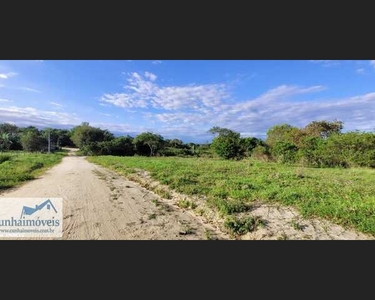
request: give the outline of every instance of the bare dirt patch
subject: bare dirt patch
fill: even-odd
[[[353,229],[348,229],[325,220],[314,218],[309,219],[303,218],[299,212],[293,208],[274,204],[270,204],[258,202],[252,204],[252,209],[245,213],[236,214],[241,217],[248,216],[259,217],[262,221],[262,226],[257,227],[254,231],[233,238],[245,240],[361,240],[374,239],[374,237],[359,232]],[[129,179],[137,182],[141,185],[157,192],[166,191],[171,195],[170,199],[163,199],[171,205],[180,206],[181,200],[187,207],[186,211],[192,214],[215,227],[216,230],[228,234],[228,230],[224,226],[224,220],[217,211],[208,206],[205,197],[189,196],[171,190],[167,187],[152,179],[147,171],[141,170],[136,170],[136,173],[129,176]],[[193,203],[193,210],[190,203]]]
[[[209,224],[205,224],[198,218],[182,210],[163,201],[159,196],[131,181],[103,168],[88,162],[83,156],[77,156],[73,153],[63,159],[62,163],[50,169],[42,176],[36,180],[27,183],[20,187],[4,193],[0,195],[0,202],[2,197],[63,197],[63,239],[88,239],[92,240],[105,239],[180,240],[189,240],[206,239],[207,232],[216,238],[222,239],[227,238]]]

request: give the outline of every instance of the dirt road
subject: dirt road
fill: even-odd
[[[201,220],[177,208],[158,202],[158,196],[112,172],[90,163],[83,157],[76,156],[71,153],[60,164],[50,169],[41,177],[0,195],[0,197],[63,197],[63,239],[181,239],[204,239],[208,236],[222,238],[222,234],[208,224],[204,224]]]
[[[47,171],[44,175],[21,186],[0,194],[0,202],[2,197],[63,197],[63,239],[141,239],[145,240],[156,239],[166,240],[181,239],[187,240],[198,239],[228,239],[229,236],[207,222],[203,218],[183,210],[176,206],[173,201],[164,201],[157,195],[134,182],[129,181],[117,174],[87,161],[84,157],[75,156],[73,150],[61,163]],[[249,214],[261,217],[267,225],[242,237],[242,239],[307,239],[320,240],[324,239],[343,240],[373,239],[373,237],[356,231],[352,229],[345,229],[326,220],[312,219],[303,219],[295,209],[278,205],[259,203]],[[146,172],[141,172],[149,186],[155,183]]]

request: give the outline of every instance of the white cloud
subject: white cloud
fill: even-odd
[[[372,65],[375,69],[375,60],[370,60],[370,65]]]
[[[101,97],[102,104],[115,106],[130,109],[142,108],[141,112],[137,111],[147,124],[152,124],[153,128],[158,128],[157,132],[167,138],[172,137],[178,137],[191,140],[204,141],[209,140],[213,137],[206,132],[213,126],[225,127],[239,132],[245,136],[251,136],[264,137],[268,129],[276,124],[287,123],[294,126],[302,127],[315,120],[329,120],[338,119],[344,121],[344,130],[373,130],[375,126],[375,120],[372,122],[375,111],[375,92],[341,99],[324,99],[320,97],[313,98],[314,93],[322,92],[328,88],[322,85],[305,86],[287,85],[279,85],[251,99],[239,102],[234,102],[230,95],[230,86],[223,84],[210,84],[174,86],[162,86],[152,79],[148,72],[143,75],[136,73],[128,74],[127,84],[123,93],[106,94]],[[112,124],[111,126],[121,132],[141,132],[151,129]],[[157,109],[156,113],[153,109]]]
[[[151,81],[155,81],[157,78],[158,77],[154,74],[146,71],[145,73],[145,77],[151,80]]]
[[[132,60],[125,60],[128,62],[132,62]]]
[[[359,74],[365,74],[365,69],[363,68],[358,68],[357,70],[356,68],[356,73]]]
[[[59,103],[55,102],[50,102],[50,104],[56,107],[61,108],[63,107],[63,105]]]
[[[262,96],[256,99],[238,105],[234,111],[228,111],[227,113],[217,114],[217,121],[219,126],[225,126],[241,132],[247,132],[256,135],[264,135],[268,128],[276,124],[285,123],[301,127],[314,120],[328,119],[327,120],[339,119],[345,122],[345,130],[372,130],[375,126],[372,116],[375,112],[375,93],[367,94],[338,100],[334,99],[328,100],[296,101],[286,98],[280,101],[275,99],[270,99],[266,100]]]
[[[188,136],[201,139],[210,138],[205,132],[213,126],[226,127],[239,132],[245,136],[253,136],[264,137],[268,129],[276,124],[287,123],[295,126],[302,127],[314,120],[320,120],[324,119],[329,120],[338,119],[344,121],[345,125],[344,130],[373,130],[375,127],[375,120],[372,119],[375,112],[375,92],[367,94],[341,99],[317,100],[308,100],[296,101],[292,99],[296,95],[303,95],[309,93],[318,92],[325,89],[321,86],[314,86],[305,88],[301,87],[283,85],[270,90],[253,99],[232,105],[225,104],[221,104],[216,107],[203,112],[198,111],[191,113],[181,112],[173,113],[149,114],[149,119],[153,118],[165,125],[161,127],[160,131],[164,133],[166,132],[173,133],[177,136]]]
[[[13,102],[13,101],[6,99],[1,99],[0,97],[0,102]]]
[[[163,62],[160,60],[156,60],[152,61],[152,64],[160,64]]]
[[[41,62],[41,63],[45,61],[43,60],[34,60],[37,62]]]
[[[301,127],[314,120],[329,120],[338,119],[345,122],[344,130],[373,130],[375,126],[375,121],[372,117],[375,113],[375,92],[341,99],[309,100],[296,101],[294,97],[298,95],[302,98],[306,95],[325,90],[321,85],[306,87],[282,85],[272,89],[252,99],[231,105],[221,100],[216,106],[206,107],[202,109],[193,109],[173,111],[157,112],[149,111],[144,113],[146,124],[152,124],[153,120],[156,125],[151,127],[126,124],[102,123],[95,123],[89,124],[116,132],[134,135],[146,131],[154,131],[168,138],[178,137],[185,139],[205,142],[213,137],[206,132],[213,126],[226,127],[238,131],[244,136],[253,136],[264,137],[267,130],[275,124],[285,123]],[[6,108],[0,107],[0,121],[5,122],[11,122],[21,126],[72,126],[82,123],[76,115],[54,111],[46,111],[28,107],[20,107],[12,106]],[[310,94],[308,99],[312,99]]]
[[[145,101],[141,99],[135,99],[130,95],[123,93],[116,93],[114,94],[105,94],[101,97],[101,101],[120,107],[125,108],[129,108],[136,107],[145,108],[147,105]]]
[[[7,73],[0,73],[0,79],[8,79],[10,78],[18,75],[19,74],[14,72],[11,72]]]
[[[102,115],[109,117],[111,117],[111,115],[107,113],[99,113]]]
[[[31,88],[27,87],[21,87],[17,89],[28,91],[31,92],[41,93],[41,91]]]
[[[176,110],[185,108],[198,110],[217,105],[229,96],[226,85],[222,84],[191,85],[181,86],[172,86],[162,87],[156,84],[152,79],[156,79],[156,75],[148,72],[145,73],[145,78],[136,72],[131,74],[128,83],[125,87],[126,93],[105,94],[101,97],[100,101],[111,104],[115,106],[126,108],[147,108],[151,107],[168,110]]]
[[[117,124],[113,123],[95,122],[91,123],[90,121],[90,125],[101,128],[102,129],[106,129],[112,132],[119,133],[134,135],[141,133],[141,132],[152,131],[152,129],[150,128],[145,127],[141,126],[135,126],[128,124]]]
[[[71,114],[59,112],[42,110],[30,107],[23,107],[12,106],[8,107],[0,107],[0,118],[2,122],[11,122],[20,126],[41,126],[39,127],[48,126],[62,126],[60,125],[71,126],[76,125],[81,123],[81,120]]]

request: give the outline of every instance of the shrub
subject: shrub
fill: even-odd
[[[224,227],[228,229],[232,234],[237,235],[242,235],[255,230],[260,224],[264,224],[260,217],[255,216],[251,217],[244,217],[240,218],[232,216],[228,216],[230,217],[227,217],[224,223]]]
[[[179,157],[192,156],[193,154],[193,152],[191,150],[187,149],[175,148],[171,147],[167,147],[162,149],[158,152],[159,157],[160,156],[181,156]]]
[[[9,155],[0,155],[0,164],[11,159],[11,156]]]
[[[86,144],[81,147],[81,151],[83,155],[103,155],[126,156],[133,156],[135,152],[134,147],[132,143],[132,138],[129,136],[125,137],[121,137],[108,141],[95,142],[91,142]]]
[[[269,150],[267,146],[263,146],[259,145],[253,149],[251,157],[258,160],[263,161],[269,161],[271,158]]]
[[[211,149],[222,158],[227,159],[239,158],[244,154],[240,145],[241,141],[240,138],[240,134],[227,128],[212,127],[209,132],[213,134],[218,134],[218,136],[214,138],[211,145]]]
[[[40,136],[38,132],[29,130],[23,133],[20,138],[22,146],[25,151],[31,151],[29,152],[36,151],[41,151],[45,148],[47,144],[47,140]]]
[[[284,141],[280,142],[276,142],[273,148],[272,149],[272,156],[278,161],[282,163],[294,163],[296,160],[297,153],[298,149],[296,145],[292,143],[288,142],[282,142]]]
[[[241,138],[240,141],[240,145],[242,150],[245,154],[247,156],[251,156],[251,154],[255,148],[259,145],[264,145],[264,142],[261,140],[254,137],[247,137],[245,138]]]

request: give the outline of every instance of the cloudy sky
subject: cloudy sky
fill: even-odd
[[[70,128],[84,121],[115,133],[134,135],[144,131],[150,131],[161,134],[166,138],[179,138],[185,141],[202,142],[210,141],[211,137],[207,132],[212,126],[226,127],[239,132],[244,136],[255,136],[263,138],[268,128],[276,124],[287,123],[296,126],[303,126],[314,120],[329,120],[338,119],[344,121],[344,130],[375,130],[375,61],[290,60],[246,61],[235,60],[231,61],[178,61],[166,60],[142,61],[138,60],[106,61],[29,60],[25,61],[0,61],[0,123],[8,122],[23,126]]]

